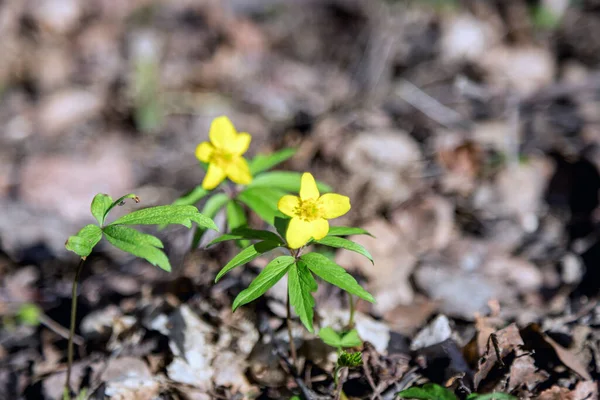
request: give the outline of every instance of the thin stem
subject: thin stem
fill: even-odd
[[[349,300],[350,315],[349,316],[348,326],[347,327],[349,330],[354,328],[355,305],[355,303],[353,295],[347,292]]]
[[[65,393],[70,393],[70,380],[72,367],[73,357],[73,339],[75,335],[76,314],[77,306],[77,288],[79,279],[82,269],[84,263],[86,258],[82,257],[78,265],[75,276],[73,281],[72,290],[72,297],[71,312],[70,327],[68,345],[68,359],[67,372],[65,384]]]
[[[288,290],[286,303],[287,313],[286,317],[287,329],[289,338],[290,352],[293,362],[294,368],[297,368],[298,363],[297,362],[297,357],[295,345],[294,340],[292,333],[291,315],[291,311],[290,300],[289,290]]]

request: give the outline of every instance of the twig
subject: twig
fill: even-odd
[[[401,80],[395,89],[395,94],[416,108],[428,117],[439,124],[451,129],[458,127],[464,127],[471,124],[457,112],[447,107],[435,99],[407,80]]]
[[[67,339],[69,338],[69,330],[65,328],[61,325],[46,315],[46,314],[42,313],[39,317],[39,322],[55,333],[64,338]],[[73,335],[73,343],[78,346],[82,346],[84,343],[84,339],[78,335]]]
[[[363,369],[365,373],[365,376],[370,386],[373,391],[373,395],[370,399],[377,399],[381,400],[381,395],[380,397],[379,391],[376,386],[371,375],[368,363],[368,360],[370,356],[370,354],[366,352],[363,352]]]

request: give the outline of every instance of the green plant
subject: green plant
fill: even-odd
[[[109,243],[123,251],[144,259],[166,271],[171,271],[171,266],[166,254],[162,251],[163,245],[160,239],[152,235],[141,232],[130,227],[132,225],[157,225],[180,224],[190,228],[193,222],[206,229],[218,230],[212,219],[201,214],[196,207],[189,205],[169,205],[152,207],[135,211],[121,217],[111,223],[106,224],[106,219],[111,210],[118,205],[123,205],[128,198],[140,203],[139,197],[133,194],[128,194],[115,201],[109,196],[105,194],[97,194],[91,204],[91,213],[99,224],[90,224],[81,229],[77,234],[68,238],[65,247],[81,257],[77,268],[72,287],[72,300],[68,354],[67,376],[65,386],[65,392],[70,395],[70,379],[73,355],[73,339],[75,327],[77,300],[77,285],[84,262],[101,239],[105,237]]]
[[[401,398],[424,400],[458,400],[457,396],[450,390],[440,385],[432,383],[429,383],[422,386],[409,388],[397,393],[397,396]],[[517,398],[511,395],[504,393],[494,393],[482,394],[472,393],[467,396],[467,400],[516,400]]]
[[[334,383],[336,387],[336,393],[341,393],[341,389],[340,374],[343,368],[352,368],[362,365],[362,356],[360,352],[350,353],[343,350],[345,348],[351,348],[361,346],[362,342],[356,329],[352,329],[348,331],[339,333],[330,327],[325,327],[319,330],[319,337],[327,344],[337,349],[338,357],[336,361],[336,366],[334,372]]]
[[[277,233],[265,230],[255,230],[247,228],[239,228],[212,241],[210,245],[229,240],[256,240],[259,241],[243,249],[226,264],[217,275],[215,281],[219,280],[229,271],[277,248],[286,248],[290,255],[280,256],[272,260],[252,282],[249,287],[241,292],[233,301],[233,310],[260,297],[287,273],[288,285],[286,307],[291,356],[296,364],[296,355],[291,332],[291,306],[293,306],[302,323],[311,333],[313,329],[314,299],[312,295],[317,289],[315,275],[349,293],[370,302],[374,302],[374,297],[361,287],[354,278],[341,267],[324,255],[315,252],[301,253],[305,246],[315,244],[351,250],[363,255],[373,262],[372,257],[363,246],[342,237],[348,235],[369,233],[359,228],[343,227],[329,227],[328,220],[345,214],[351,207],[348,197],[335,194],[320,195],[317,185],[311,174],[303,173],[298,196],[285,195],[278,201],[278,209],[289,218],[276,217],[274,223]]]
[[[267,155],[259,154],[247,163],[243,156],[251,143],[251,135],[244,132],[238,133],[229,119],[225,116],[214,118],[209,131],[209,142],[202,142],[197,146],[195,154],[206,174],[202,183],[183,196],[174,201],[173,205],[194,205],[206,198],[202,213],[212,218],[222,209],[226,208],[227,231],[246,226],[248,218],[245,207],[251,210],[267,223],[273,225],[275,216],[282,216],[277,209],[277,202],[284,195],[291,192],[299,193],[301,182],[301,174],[289,171],[267,171],[293,156],[297,150],[289,148]],[[198,226],[191,248],[197,247],[206,230]],[[318,185],[320,190],[326,192],[332,189],[319,181]],[[247,246],[249,242],[239,241],[239,245]],[[224,182],[228,177],[231,182]]]

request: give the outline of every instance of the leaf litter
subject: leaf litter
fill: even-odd
[[[294,171],[313,170],[337,191],[351,196],[354,211],[340,219],[340,225],[361,226],[375,235],[355,238],[373,255],[374,265],[358,254],[340,251],[330,255],[373,294],[377,303],[357,302],[356,328],[362,340],[362,366],[349,371],[342,389],[348,398],[393,399],[399,391],[431,382],[444,386],[463,399],[470,393],[507,392],[524,399],[597,399],[600,369],[599,246],[597,227],[599,145],[596,125],[598,81],[594,70],[600,43],[596,23],[582,24],[576,21],[594,19],[592,1],[552,9],[561,23],[545,30],[529,2],[448,2],[448,9],[412,2],[327,0],[322,2],[234,1],[227,12],[216,3],[140,2],[118,4],[45,1],[5,2],[1,6],[4,57],[0,62],[1,118],[0,199],[0,278],[0,392],[9,398],[58,398],[66,367],[64,327],[68,325],[69,283],[76,265],[62,252],[64,240],[89,212],[90,193],[150,190],[157,204],[165,203],[202,181],[189,147],[207,139],[208,121],[224,113],[252,132],[260,153],[297,145],[299,151],[285,165]],[[233,271],[212,287],[215,275],[233,253],[233,247],[221,244],[186,255],[189,235],[178,230],[158,234],[174,266],[171,275],[151,270],[144,261],[132,261],[103,247],[89,256],[89,271],[83,273],[73,385],[95,397],[171,399],[333,397],[332,358],[336,353],[293,320],[293,332],[301,360],[299,371],[290,367],[278,288],[231,314],[232,301],[270,261],[257,256],[247,269]],[[315,293],[315,331],[328,326],[344,330],[349,304],[338,288],[321,287]],[[147,77],[136,75],[135,62],[143,50],[155,56],[151,91],[158,102],[141,102],[133,88]],[[41,309],[40,326],[24,326],[17,312],[30,303]],[[161,115],[152,115],[155,105],[164,104]]]

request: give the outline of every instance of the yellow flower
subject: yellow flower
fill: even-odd
[[[351,209],[349,197],[331,193],[320,196],[314,177],[309,173],[303,173],[301,181],[300,196],[286,195],[281,198],[278,203],[278,209],[283,213],[291,218],[286,234],[286,239],[289,247],[295,249],[302,247],[312,238],[319,240],[325,237],[329,230],[329,224],[327,220],[339,217],[343,215]]]
[[[226,177],[236,183],[243,184],[248,184],[253,180],[247,162],[242,156],[247,151],[252,137],[247,133],[238,133],[229,118],[225,116],[219,116],[213,120],[210,127],[209,136],[210,142],[203,142],[198,145],[195,152],[197,158],[203,162],[209,163],[208,171],[202,183],[202,187],[207,190],[215,189]]]

